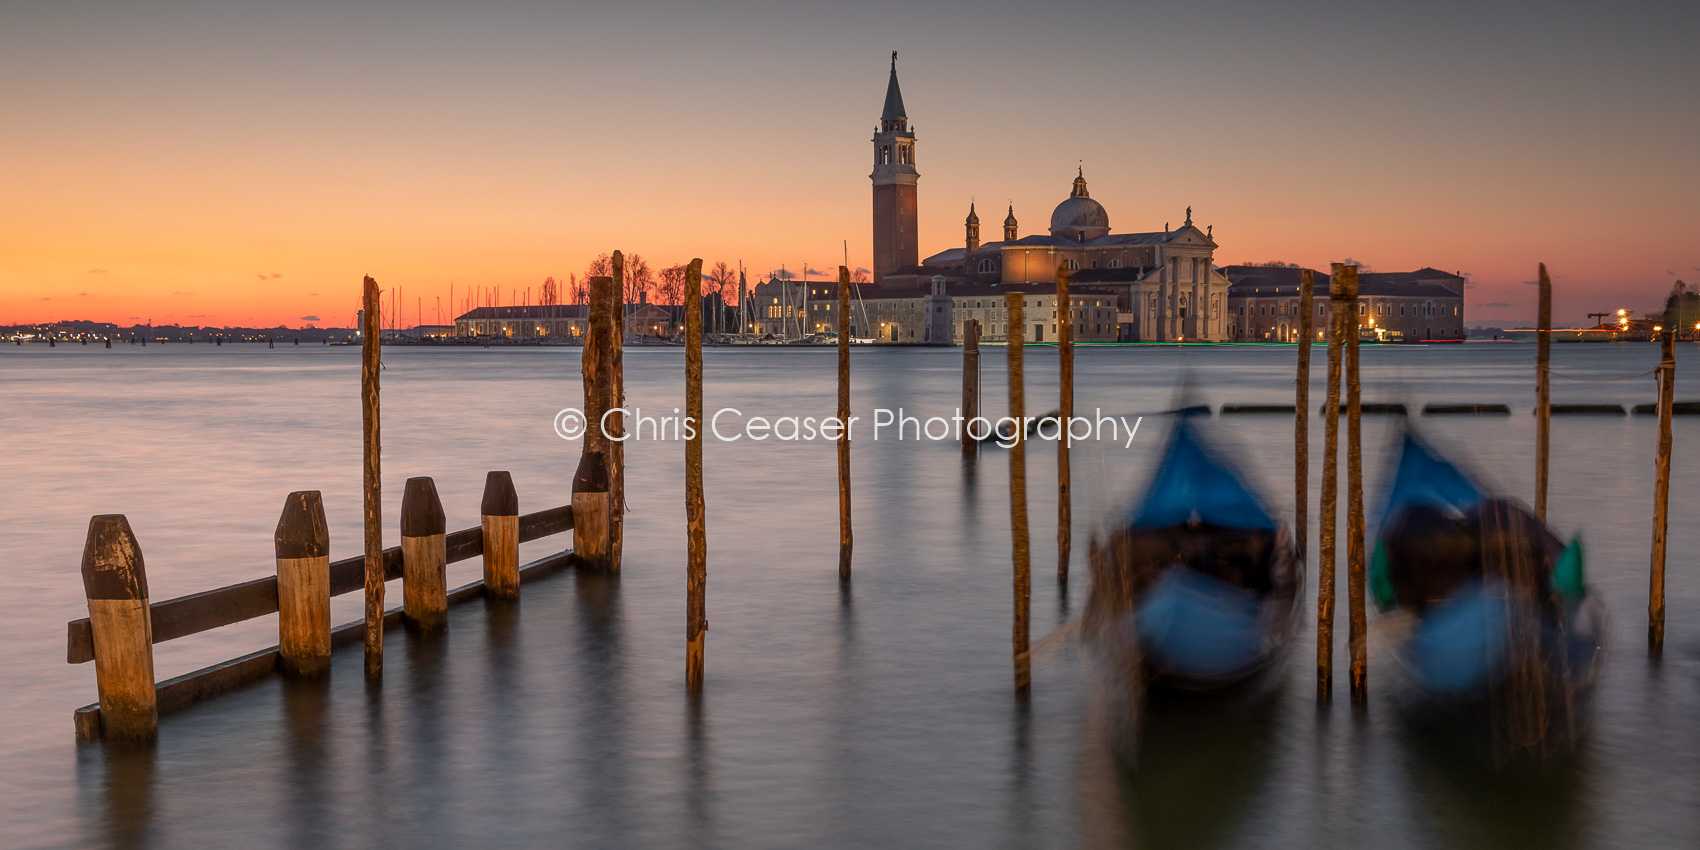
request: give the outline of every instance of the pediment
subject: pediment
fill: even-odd
[[[1187,224],[1172,232],[1167,241],[1170,244],[1195,245],[1213,248],[1218,247],[1211,235],[1193,225]]]

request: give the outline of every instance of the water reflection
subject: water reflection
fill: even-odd
[[[98,817],[85,818],[85,823],[99,826],[98,837],[89,844],[118,848],[144,847],[152,845],[157,751],[155,744],[110,741],[80,747],[79,762],[80,786],[86,789],[99,788],[100,800],[86,800],[83,808],[98,811]],[[94,781],[92,774],[100,774],[100,781]]]
[[[1280,723],[1281,692],[1277,691],[1228,700],[1175,698],[1155,700],[1148,704],[1138,737],[1138,763],[1127,775],[1123,790],[1133,824],[1130,830],[1141,846],[1210,848],[1226,846],[1236,836],[1253,801],[1257,798],[1270,774]]]
[[[1197,696],[1157,692],[1140,699],[1110,677],[1105,677],[1105,688],[1089,705],[1080,763],[1082,835],[1087,846],[1215,848],[1239,844],[1241,829],[1273,771],[1285,689],[1279,687],[1241,694]]]
[[[1443,846],[1496,848],[1514,846],[1561,849],[1586,845],[1585,826],[1591,819],[1584,790],[1591,756],[1586,735],[1567,751],[1538,761],[1521,759],[1504,764],[1491,739],[1486,717],[1473,724],[1453,716],[1450,722],[1413,722],[1407,717],[1396,736],[1423,821],[1433,825]]]
[[[594,765],[598,776],[585,786],[584,809],[603,813],[609,819],[608,830],[616,836],[630,833],[628,797],[629,748],[627,742],[629,713],[625,690],[625,656],[622,638],[620,579],[619,574],[579,568],[574,574],[574,597],[580,615],[574,622],[577,664],[573,677],[579,704],[578,749],[585,764]]]
[[[714,796],[711,783],[712,771],[712,758],[707,737],[706,706],[701,692],[688,692],[687,697],[686,726],[686,766],[687,780],[685,805],[690,829],[694,836],[693,845],[700,846],[715,843],[714,816]]]
[[[286,678],[281,682],[284,716],[287,766],[285,772],[286,800],[284,804],[287,846],[299,848],[320,848],[327,844],[327,804],[325,775],[328,771],[327,748],[331,730],[328,725],[331,690],[329,675],[302,679]]]
[[[1045,845],[1045,840],[1035,831],[1039,821],[1035,818],[1033,718],[1032,701],[1026,693],[1014,697],[1011,710],[1012,730],[1010,764],[1010,784],[1007,827],[1008,845],[1016,847],[1033,847]]]

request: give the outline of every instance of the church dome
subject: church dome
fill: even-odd
[[[1075,181],[1071,196],[1059,204],[1052,213],[1050,227],[1051,235],[1084,241],[1106,235],[1109,231],[1108,213],[1100,203],[1090,198],[1082,173]]]

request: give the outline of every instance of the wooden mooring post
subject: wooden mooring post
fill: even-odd
[[[622,251],[617,250],[612,253],[613,296],[608,318],[612,321],[613,331],[611,347],[609,351],[610,409],[615,411],[608,417],[607,434],[613,437],[624,437],[622,406],[624,401],[623,377],[624,295],[624,257]],[[605,451],[609,466],[610,520],[608,570],[615,572],[621,569],[623,546],[623,518],[626,508],[624,480],[624,440],[610,440]]]
[[[1058,550],[1057,575],[1059,583],[1066,583],[1068,578],[1071,543],[1070,447],[1071,437],[1068,430],[1072,420],[1074,379],[1073,325],[1074,311],[1069,292],[1069,275],[1066,265],[1059,265],[1057,273],[1057,287],[1056,302],[1060,321],[1058,325],[1059,389],[1059,428],[1057,454],[1058,500],[1057,546]]]
[[[1359,338],[1357,265],[1342,265],[1339,270],[1349,332],[1344,342],[1347,428],[1347,554],[1349,617],[1349,642],[1351,655],[1350,684],[1352,703],[1361,706],[1367,702],[1367,669],[1366,566],[1361,425],[1360,345]],[[1337,413],[1331,409],[1330,418],[1337,417]]]
[[[511,475],[508,471],[490,471],[487,476],[481,502],[482,562],[486,599],[502,602],[517,601],[520,592],[518,549],[519,541],[519,502]]]
[[[1311,343],[1315,310],[1314,303],[1314,276],[1312,270],[1304,269],[1300,271],[1300,308],[1297,370],[1295,389],[1295,540],[1299,560],[1303,563],[1308,560],[1308,500],[1309,446],[1308,438]]]
[[[316,677],[328,672],[331,654],[330,581],[328,529],[320,491],[296,491],[287,497],[274,534],[276,565],[280,667],[287,676]]]
[[[588,332],[585,338],[581,360],[584,416],[583,453],[573,482],[573,505],[575,520],[575,550],[582,564],[605,571],[612,568],[612,542],[614,505],[611,492],[612,463],[609,459],[615,444],[604,429],[608,411],[617,405],[613,370],[614,344],[620,330],[617,284],[614,277],[598,276],[589,280]]]
[[[1009,415],[1014,421],[1014,438],[1010,453],[1010,500],[1014,575],[1013,580],[1014,600],[1013,649],[1015,689],[1019,695],[1027,695],[1031,690],[1030,618],[1030,548],[1026,496],[1025,453],[1026,433],[1024,408],[1023,357],[1024,293],[1006,293]]]
[[[961,414],[966,424],[980,416],[980,324],[978,320],[969,319],[964,321],[963,334],[963,363]],[[965,424],[961,438],[963,455],[977,456],[980,441],[972,436],[970,425]]]
[[[1665,569],[1668,523],[1668,508],[1671,467],[1675,366],[1674,347],[1675,329],[1664,329],[1661,333],[1661,362],[1657,372],[1659,397],[1657,403],[1658,424],[1654,490],[1654,521],[1651,560],[1649,612],[1649,652],[1654,659],[1661,658],[1664,640],[1665,606]]]
[[[839,486],[840,530],[839,577],[841,582],[849,582],[852,572],[853,536],[851,513],[850,447],[848,426],[851,417],[849,384],[850,368],[850,275],[846,266],[840,266],[838,301],[837,331],[838,377],[837,418],[839,425],[837,451]]]
[[[1546,267],[1542,262],[1538,268],[1538,309],[1536,383],[1536,477],[1535,512],[1537,519],[1544,523],[1547,515],[1548,474],[1549,464],[1551,407],[1549,379],[1550,375],[1551,311],[1552,287]]]
[[[684,302],[686,331],[686,421],[695,424],[685,445],[685,508],[688,542],[687,568],[686,655],[686,676],[688,690],[693,694],[701,691],[704,681],[706,616],[705,592],[707,555],[703,471],[703,378],[701,286],[701,258],[693,258],[687,268]]]
[[[385,577],[382,559],[379,388],[381,326],[380,292],[375,280],[366,275],[363,286],[362,371],[364,548],[364,669],[367,678],[378,678],[382,669]]]
[[[572,512],[574,519],[574,554],[581,565],[594,569],[608,570],[611,542],[612,508],[606,458],[600,451],[584,451],[572,482]]]
[[[1340,265],[1335,263],[1330,280],[1329,326],[1327,380],[1323,418],[1325,439],[1320,501],[1320,548],[1318,565],[1317,640],[1317,683],[1319,700],[1331,698],[1333,678],[1333,633],[1336,593],[1339,419],[1340,383],[1344,339],[1348,331],[1355,333],[1355,304],[1344,300],[1341,287]]]
[[[156,737],[158,716],[152,651],[153,635],[145,567],[140,547],[124,515],[95,515],[90,522],[81,567],[89,614],[100,706],[100,724],[106,737],[123,740],[149,740]]]
[[[446,522],[445,513],[431,477],[415,477],[407,479],[401,506],[401,546],[403,562],[403,596],[405,620],[412,627],[427,633],[442,631],[447,624],[446,548],[445,544]]]

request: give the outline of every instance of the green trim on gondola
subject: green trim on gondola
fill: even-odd
[[[1584,555],[1581,537],[1577,535],[1572,539],[1554,566],[1551,578],[1551,585],[1554,591],[1569,600],[1580,600],[1587,594],[1584,573]]]
[[[1395,607],[1397,603],[1396,592],[1391,580],[1389,558],[1384,543],[1378,540],[1372,554],[1369,571],[1370,588],[1375,602],[1381,610],[1389,610]]]

